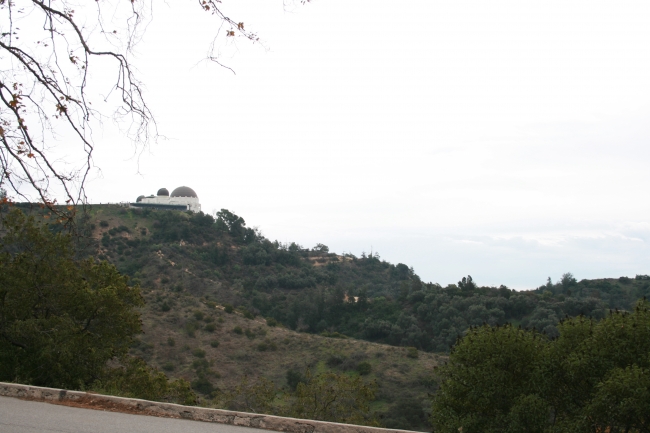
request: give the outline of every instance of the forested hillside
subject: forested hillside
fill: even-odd
[[[259,231],[248,227],[244,219],[225,209],[215,215],[133,209],[108,205],[93,205],[77,219],[77,255],[109,261],[141,287],[146,304],[142,310],[144,333],[130,351],[171,376],[185,378],[205,399],[231,397],[224,405],[242,409],[236,393],[248,388],[241,381],[254,384],[269,378],[277,387],[290,387],[308,372],[335,372],[363,376],[378,383],[377,400],[372,407],[382,425],[412,429],[427,428],[428,394],[437,389],[431,368],[439,363],[439,356],[420,352],[435,352],[444,356],[459,337],[465,334],[470,326],[506,324],[538,330],[553,338],[558,335],[557,323],[564,317],[581,315],[602,318],[609,309],[630,310],[636,300],[650,293],[650,277],[643,275],[627,278],[576,281],[570,273],[530,291],[514,291],[504,286],[483,287],[468,276],[449,286],[423,281],[405,264],[389,264],[376,254],[336,255],[321,243],[309,249],[295,243],[284,244],[265,238]],[[63,229],[52,221],[51,231]],[[24,205],[26,212],[41,213]]]
[[[557,335],[556,323],[565,316],[585,315],[600,318],[610,309],[629,309],[637,299],[650,294],[650,277],[644,275],[628,278],[577,281],[568,272],[555,285],[550,281],[534,290],[517,292],[505,287],[485,287],[465,276],[458,283],[443,287],[435,283],[425,283],[405,264],[390,264],[376,255],[336,255],[321,243],[309,249],[295,243],[285,244],[267,239],[254,229],[247,227],[244,219],[226,210],[219,212],[216,219],[209,215],[129,209],[105,206],[93,206],[87,223],[91,233],[99,242],[97,255],[116,264],[122,272],[140,281],[143,287],[168,288],[170,293],[182,291],[217,302],[244,308],[252,314],[274,319],[288,328],[304,332],[323,334],[339,333],[356,338],[399,346],[412,346],[425,351],[445,352],[470,325],[511,323],[544,331],[551,336]],[[159,308],[174,302],[160,298]]]

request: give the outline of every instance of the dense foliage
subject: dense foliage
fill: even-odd
[[[501,327],[483,326],[471,329],[452,351],[448,364],[440,369],[441,386],[434,398],[432,419],[436,431],[445,432],[576,432],[650,432],[650,303],[644,300],[639,302],[632,313],[616,311],[599,321],[581,316],[562,321],[559,325],[559,336],[552,340],[534,331],[524,330],[508,325]]]
[[[109,359],[126,355],[133,336],[141,331],[137,308],[143,304],[139,289],[128,285],[127,279],[119,274],[115,267],[105,262],[97,262],[93,259],[75,260],[70,236],[51,233],[46,226],[38,226],[32,218],[27,218],[21,211],[12,211],[1,220],[3,233],[0,239],[0,379],[46,386],[78,388],[88,385],[99,377]]]
[[[73,237],[60,231],[60,227],[39,224],[33,217],[28,217],[18,209],[2,213],[0,240],[0,380],[5,381],[71,389],[90,389],[119,395],[187,403],[196,401],[188,383],[181,380],[169,381],[165,375],[138,359],[126,356],[135,337],[142,330],[138,308],[144,304],[139,287],[129,285],[126,277],[121,275],[114,266],[105,261],[99,262],[92,258],[76,259]]]

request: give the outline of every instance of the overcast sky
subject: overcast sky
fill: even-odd
[[[90,202],[134,201],[137,196],[187,184],[197,192],[205,213],[227,207],[271,239],[311,247],[320,241],[338,253],[378,252],[383,260],[410,265],[425,280],[447,285],[469,274],[480,284],[533,288],[570,271],[579,279],[650,273],[650,4],[646,1],[458,1],[317,0],[304,6],[284,7],[280,0],[223,0],[224,11],[259,34],[265,45],[236,40],[219,46],[221,58],[237,75],[204,59],[217,22],[190,5],[155,3],[154,15],[134,58],[163,139],[135,158],[130,144],[110,124],[95,133],[95,161],[102,171],[86,184]]]

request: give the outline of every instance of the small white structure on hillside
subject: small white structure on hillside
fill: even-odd
[[[166,188],[159,189],[156,195],[146,196],[142,195],[138,197],[135,203],[130,203],[130,207],[137,208],[146,208],[164,210],[189,210],[193,212],[200,212],[201,206],[197,194],[193,189],[186,186],[182,186],[173,190],[171,194]]]

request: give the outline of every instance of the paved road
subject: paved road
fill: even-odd
[[[263,433],[269,431],[257,429],[213,423],[118,413],[64,406],[40,402],[25,401],[8,397],[0,397],[0,433],[38,433],[42,432],[83,433],[230,433]]]

